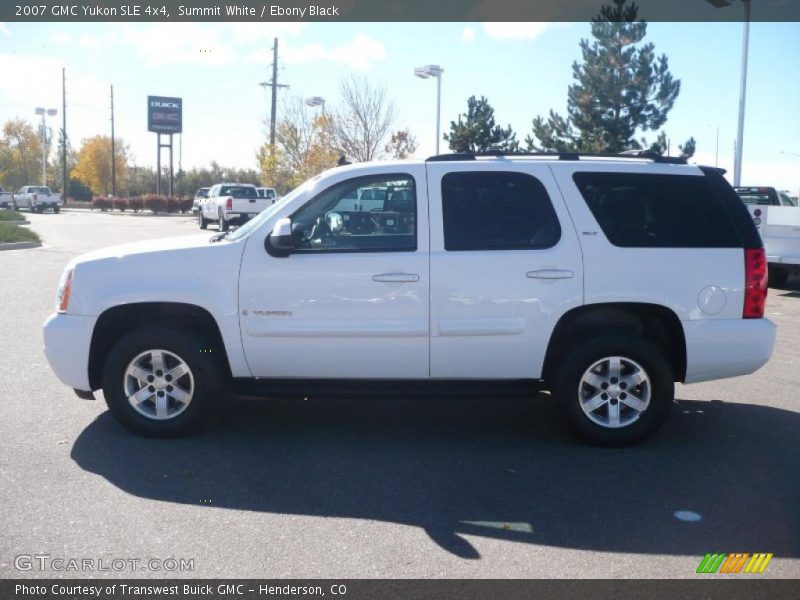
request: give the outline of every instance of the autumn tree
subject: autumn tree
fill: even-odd
[[[596,152],[618,152],[650,146],[646,141],[635,140],[636,132],[657,131],[662,127],[680,92],[681,82],[670,73],[667,56],[656,57],[653,43],[643,43],[647,30],[647,23],[638,17],[638,6],[625,0],[612,0],[612,4],[604,5],[591,24],[592,41],[581,39],[582,63],[575,62],[572,67],[575,83],[568,87],[567,115],[563,116],[551,110],[547,118],[534,118],[532,135],[525,139],[529,150]],[[688,142],[683,146],[692,149]]]
[[[10,189],[15,190],[22,186],[39,183],[41,178],[42,160],[42,151],[41,140],[35,129],[27,122],[22,119],[16,119],[5,122],[0,139],[0,182]]]
[[[396,109],[394,101],[390,99],[385,86],[370,84],[366,78],[354,75],[341,81],[340,90],[343,105],[332,115],[332,140],[340,152],[352,161],[366,162],[382,158],[385,154],[386,141],[396,120]]]
[[[417,148],[417,142],[415,137],[410,133],[408,129],[404,129],[392,133],[391,137],[384,149],[385,153],[395,159],[406,159],[413,156]]]
[[[444,139],[449,142],[450,149],[455,152],[466,153],[477,153],[495,150],[505,152],[512,152],[518,150],[518,144],[516,136],[511,127],[504,128],[497,124],[494,115],[494,109],[485,97],[478,99],[472,95],[467,102],[467,114],[460,114],[457,121],[451,121],[449,133],[444,134]]]
[[[85,184],[96,194],[109,195],[112,189],[111,140],[109,136],[98,135],[84,140],[77,155],[77,161],[71,175]],[[124,181],[127,175],[128,163],[128,149],[123,140],[116,138],[115,143],[115,166],[117,181]]]
[[[262,183],[277,188],[280,193],[284,193],[324,170],[335,165],[339,155],[333,139],[333,120],[330,115],[317,114],[309,109],[300,96],[293,96],[285,103],[282,110],[282,117],[276,128],[276,142],[274,148],[265,143],[256,154],[260,165]]]

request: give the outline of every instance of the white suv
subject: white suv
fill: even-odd
[[[479,156],[443,155],[423,161],[370,163],[334,168],[308,181],[236,231],[130,244],[78,257],[68,264],[59,286],[56,312],[44,323],[45,353],[58,378],[88,399],[101,387],[111,412],[128,428],[143,435],[166,436],[184,433],[210,411],[225,386],[263,395],[295,391],[303,394],[410,389],[480,389],[551,390],[573,430],[592,443],[624,446],[644,439],[664,422],[672,406],[675,380],[690,383],[748,374],[766,364],[772,353],[777,328],[764,317],[767,271],[761,239],[743,203],[717,170],[681,164],[674,159],[564,155]],[[382,201],[367,208],[352,203],[366,189],[381,190]]]

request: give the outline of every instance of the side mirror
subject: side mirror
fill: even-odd
[[[294,237],[292,231],[292,223],[290,218],[283,218],[277,221],[273,230],[265,241],[265,247],[269,255],[276,257],[288,257],[292,249],[294,249]]]
[[[331,233],[338,233],[342,231],[343,227],[343,218],[339,213],[331,212],[326,217],[328,227]]]

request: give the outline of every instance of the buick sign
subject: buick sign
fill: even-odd
[[[178,98],[154,96],[148,96],[148,131],[152,132],[169,134],[174,133],[181,133],[182,129],[182,99]]]

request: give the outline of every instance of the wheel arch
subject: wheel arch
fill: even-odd
[[[552,379],[553,372],[560,360],[570,349],[572,340],[586,336],[597,336],[599,331],[632,334],[654,341],[663,353],[671,367],[675,381],[681,381],[685,379],[687,361],[685,336],[682,324],[674,311],[666,306],[648,303],[598,303],[576,307],[562,315],[555,327],[549,341],[542,369],[542,379],[546,381]]]
[[[104,358],[118,339],[127,333],[143,326],[159,322],[165,323],[198,333],[206,338],[212,344],[224,373],[230,379],[231,370],[220,328],[216,320],[208,310],[193,304],[173,302],[142,302],[114,306],[104,311],[98,318],[93,330],[89,353],[88,369],[90,388],[95,391],[101,387]]]

